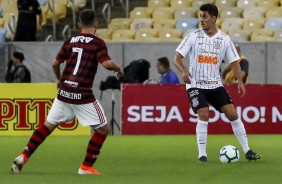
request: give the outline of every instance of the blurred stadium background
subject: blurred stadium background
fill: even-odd
[[[77,13],[84,8],[91,8],[96,10],[100,26],[96,34],[104,39],[114,41],[148,41],[152,42],[169,41],[178,42],[184,36],[198,27],[198,8],[201,4],[208,3],[214,3],[219,7],[218,27],[229,34],[235,41],[282,41],[282,13],[281,0],[136,0],[132,1],[126,0],[39,0],[42,9],[43,19],[43,26],[38,26],[38,40],[45,41],[62,40],[69,36],[78,32],[76,24]],[[0,0],[0,20],[1,34],[4,34],[7,41],[12,41],[17,19],[17,9],[16,0]],[[3,29],[7,30],[6,35]]]

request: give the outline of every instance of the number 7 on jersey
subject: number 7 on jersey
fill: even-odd
[[[75,68],[73,72],[73,75],[76,75],[77,72],[80,64],[83,50],[82,48],[73,47],[72,50],[72,52],[77,52],[78,53],[77,60]]]

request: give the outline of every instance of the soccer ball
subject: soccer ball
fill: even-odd
[[[227,145],[223,147],[220,151],[219,156],[219,160],[223,163],[228,163],[237,162],[239,159],[239,151],[235,146],[229,145]]]

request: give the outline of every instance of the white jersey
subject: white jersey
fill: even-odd
[[[210,37],[207,36],[202,29],[199,29],[193,32],[192,32],[185,37],[179,45],[176,50],[176,51],[184,57],[189,53],[189,61],[190,59],[189,67],[189,71],[192,76],[191,80],[191,84],[186,84],[186,89],[191,87],[205,89],[213,89],[218,87],[223,86],[220,75],[219,70],[221,64],[225,56],[229,63],[239,60],[239,56],[236,50],[234,45],[229,36],[219,30],[214,36]]]

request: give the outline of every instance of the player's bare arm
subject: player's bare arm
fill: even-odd
[[[227,65],[227,66],[222,73],[222,78],[225,78],[227,74],[231,69],[232,71],[232,65]]]
[[[57,80],[58,85],[61,77],[61,73],[60,66],[61,63],[55,59],[53,62],[52,67],[55,75],[57,79]]]
[[[174,63],[178,70],[182,73],[183,79],[184,82],[187,83],[191,83],[191,82],[190,78],[193,76],[191,74],[183,64],[183,60],[182,62],[183,56],[177,52],[176,53],[174,57]]]
[[[243,70],[241,70],[241,77],[243,81],[246,81],[247,75],[247,73]]]
[[[105,68],[109,70],[114,70],[112,71],[117,72],[117,76],[119,77],[123,77],[124,76],[124,72],[123,69],[116,64],[111,60],[107,60],[107,61],[102,62],[102,64]]]
[[[246,90],[242,80],[241,73],[241,69],[240,65],[238,61],[236,61],[232,63],[232,68],[235,75],[238,81],[238,93],[241,93],[242,90],[242,92],[241,97],[245,96],[246,92]]]

